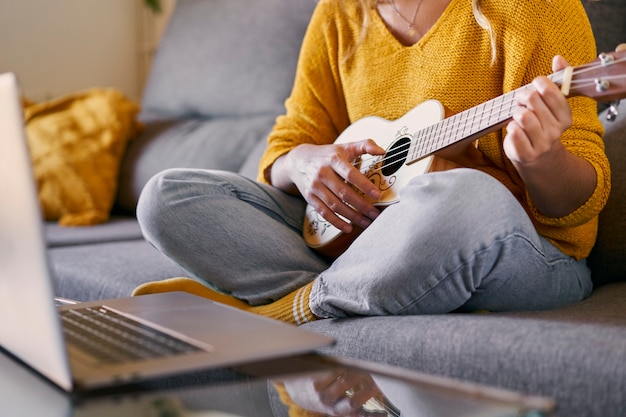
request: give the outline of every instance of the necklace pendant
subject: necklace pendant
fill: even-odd
[[[411,20],[407,19],[400,11],[395,4],[395,0],[391,0],[391,5],[399,18],[408,24],[407,29],[407,35],[412,37],[416,35],[417,31],[413,26],[415,22],[416,17],[422,4],[423,0],[419,0],[419,3],[418,3],[412,18]]]

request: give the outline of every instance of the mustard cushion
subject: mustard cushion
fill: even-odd
[[[56,221],[65,226],[83,226],[96,224],[108,221],[116,194],[119,168],[128,140],[136,133],[138,126],[135,118],[140,108],[116,89],[94,89],[65,96],[53,100],[39,103],[24,102],[24,113],[28,145],[30,149],[39,198],[45,220]]]

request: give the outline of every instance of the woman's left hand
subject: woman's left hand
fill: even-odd
[[[572,114],[567,99],[556,84],[546,77],[538,77],[532,82],[532,87],[521,91],[516,98],[518,107],[513,116],[513,120],[507,125],[507,132],[503,145],[505,154],[510,160],[523,180],[529,195],[534,205],[543,215],[555,218],[565,216],[580,207],[593,193],[597,182],[595,169],[588,161],[570,152],[561,141],[561,136],[572,124]],[[555,72],[565,68],[568,64],[563,57],[555,56],[552,65]]]
[[[506,155],[516,167],[530,164],[545,163],[544,159],[558,158],[562,152],[566,152],[560,140],[562,133],[571,126],[572,118],[569,104],[558,86],[546,77],[538,77],[532,83],[533,89],[526,89],[517,95],[516,100],[518,107],[513,115],[513,119],[507,127],[507,133],[504,143],[504,150]],[[568,66],[563,57],[555,56],[552,66],[555,72]]]

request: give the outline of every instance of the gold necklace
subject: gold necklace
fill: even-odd
[[[397,15],[408,24],[407,31],[407,35],[412,36],[414,36],[417,32],[414,26],[415,19],[422,4],[423,0],[420,0],[415,10],[415,11],[411,20],[409,20],[403,16],[397,7],[395,3],[395,0],[391,0],[391,3],[394,10]]]

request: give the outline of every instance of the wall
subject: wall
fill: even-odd
[[[156,51],[159,41],[167,26],[167,24],[175,6],[177,0],[160,0],[162,9],[160,13],[155,15],[152,11],[140,4],[140,20],[138,24],[139,36],[139,47],[138,51],[139,59],[138,67],[139,77],[138,82],[140,86],[144,86],[148,76],[153,57]]]
[[[165,14],[156,18],[143,5],[141,0],[0,0],[0,72],[12,71],[17,73],[24,95],[31,99],[39,101],[91,87],[116,87],[134,99],[139,100],[152,55],[173,1],[169,0],[164,1]]]

